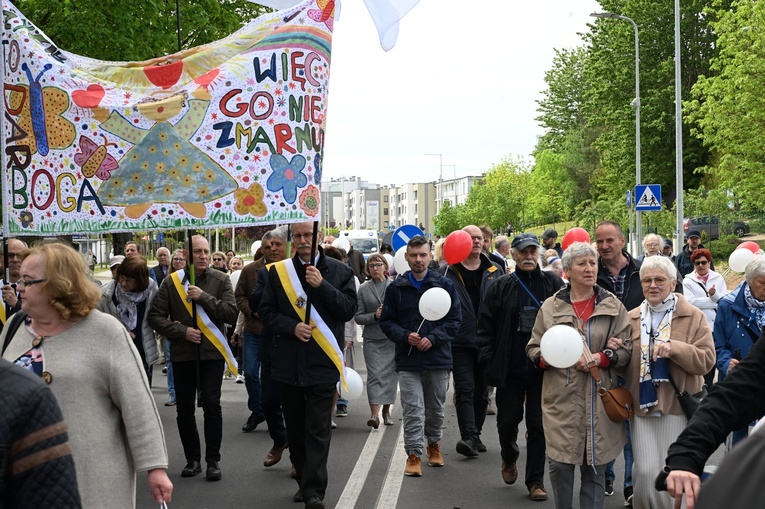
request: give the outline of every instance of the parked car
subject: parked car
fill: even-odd
[[[702,232],[706,232],[707,238],[711,240],[716,239],[720,237],[720,225],[719,218],[715,216],[706,216],[686,218],[684,224],[684,233],[691,229],[696,229]],[[734,221],[724,225],[723,232],[727,234],[735,234],[738,238],[750,233],[749,225],[740,221]]]

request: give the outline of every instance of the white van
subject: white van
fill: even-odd
[[[338,235],[338,238],[346,238],[352,246],[354,250],[361,252],[364,256],[365,261],[370,254],[374,254],[379,253],[380,243],[377,231],[373,230],[341,230]]]

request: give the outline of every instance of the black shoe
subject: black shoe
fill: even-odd
[[[222,473],[220,469],[217,461],[211,461],[207,463],[206,478],[207,481],[217,481],[222,479]]]
[[[319,497],[315,496],[310,496],[305,502],[305,509],[326,509],[322,501]]]
[[[625,486],[624,489],[625,507],[633,507],[632,503],[633,501],[633,486]]]
[[[613,481],[609,480],[605,480],[605,495],[607,496],[611,496],[614,494]]]
[[[476,448],[479,453],[482,453],[487,452],[487,448],[485,444],[482,442],[480,438],[476,438]]]
[[[201,465],[199,461],[195,460],[189,460],[186,465],[183,469],[181,473],[181,477],[192,477],[197,475],[202,472]]]
[[[304,502],[304,497],[302,491],[303,490],[298,489],[298,491],[294,494],[293,499],[293,501],[298,503],[303,502]]]
[[[335,416],[338,417],[346,417],[348,414],[346,405],[338,404],[336,409],[336,413]]]
[[[256,429],[259,424],[265,421],[265,416],[262,414],[259,415],[253,412],[250,416],[246,422],[242,427],[242,432],[250,432]]]
[[[475,457],[479,455],[476,445],[475,440],[471,438],[467,438],[461,440],[457,442],[456,447],[456,451],[460,454],[467,457]]]

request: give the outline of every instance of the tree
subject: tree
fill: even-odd
[[[98,59],[116,61],[139,61],[178,52],[177,23],[175,8],[176,4],[173,0],[131,0],[129,7],[123,0],[102,0],[95,2],[91,0],[18,0],[16,4],[20,11],[43,31],[60,48],[73,53]],[[250,20],[270,10],[246,0],[185,0],[180,3],[181,37],[181,47],[185,49],[214,41],[230,35]]]
[[[461,218],[463,206],[462,205],[452,206],[450,200],[444,200],[441,209],[437,215],[433,218],[435,227],[435,233],[440,236],[445,236],[452,232],[462,228],[464,225]]]
[[[731,191],[736,202],[746,209],[761,210],[765,205],[765,188],[762,184],[765,177],[765,62],[765,49],[763,34],[765,27],[765,3],[743,0],[733,3],[733,9],[718,9],[719,20],[713,24],[718,36],[719,55],[712,59],[709,76],[700,78],[693,88],[693,99],[686,104],[690,112],[690,119],[694,127],[693,134],[713,150],[715,158],[703,169],[720,186]]]

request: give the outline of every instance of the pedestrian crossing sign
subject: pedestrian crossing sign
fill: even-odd
[[[657,184],[653,184],[649,185],[639,185],[635,186],[635,195],[636,199],[635,206],[635,211],[659,211],[662,209],[661,198],[661,185]]]

